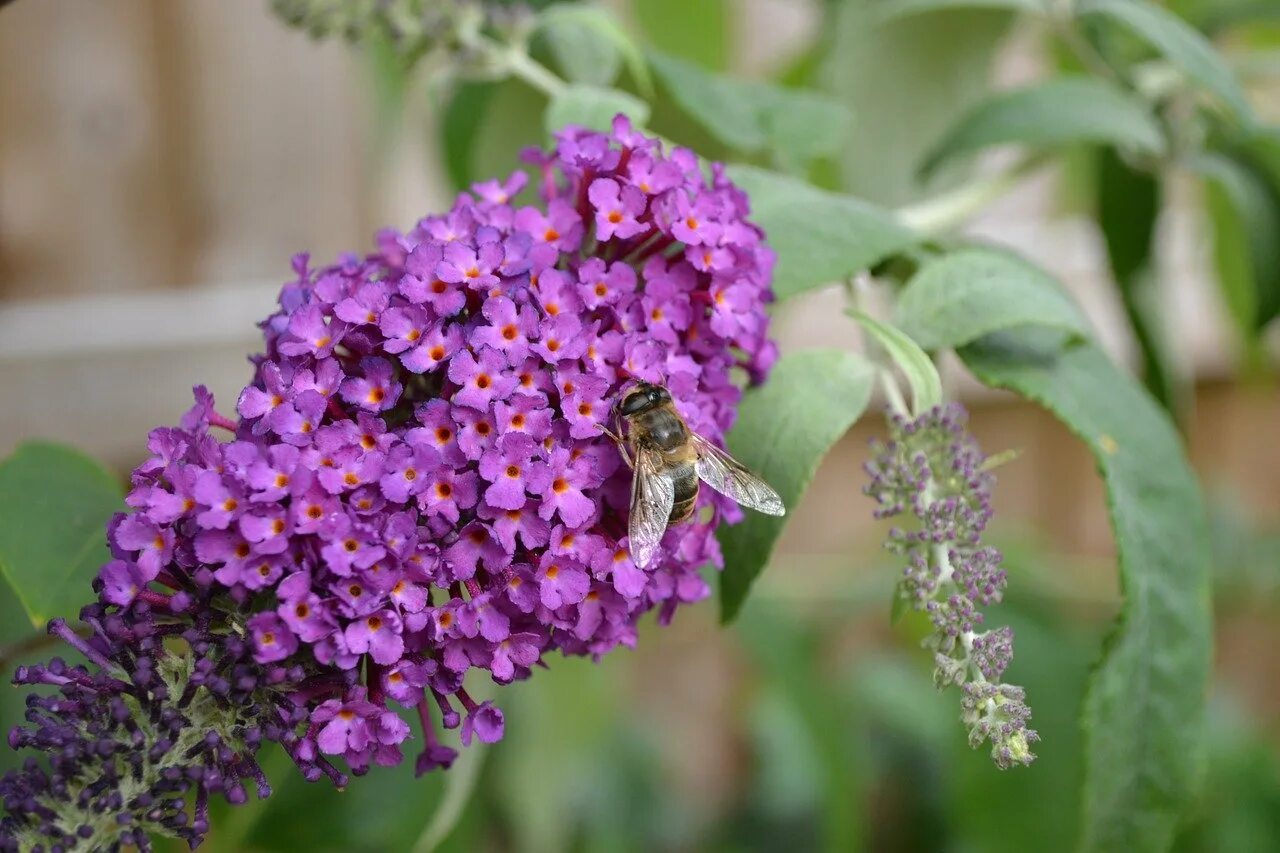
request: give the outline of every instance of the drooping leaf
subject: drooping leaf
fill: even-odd
[[[857,310],[849,312],[885,351],[903,373],[912,392],[911,410],[917,416],[942,402],[941,380],[933,362],[917,343],[897,328],[881,322],[863,312]]]
[[[27,442],[0,464],[0,570],[21,602],[34,627],[42,627],[52,617],[74,618],[80,608],[94,598],[90,585],[98,569],[108,560],[105,527],[112,514],[124,509],[120,484],[104,467],[72,448],[46,442]]]
[[[1271,202],[1272,207],[1280,218],[1280,126],[1266,126],[1251,134],[1241,143],[1240,155],[1248,165]],[[1260,281],[1257,321],[1259,330],[1280,315],[1280,263],[1270,260],[1258,264],[1261,277]],[[1271,259],[1280,251],[1280,234],[1275,234],[1265,247],[1255,247],[1254,256]]]
[[[1054,147],[1078,143],[1106,143],[1156,156],[1165,149],[1164,139],[1158,123],[1144,104],[1112,83],[1094,77],[1061,77],[990,97],[962,116],[923,161],[921,169],[927,175],[956,156],[1003,144],[1019,144],[1037,148]]]
[[[549,134],[560,130],[568,125],[576,125],[599,131],[609,131],[615,116],[620,113],[627,115],[635,126],[642,127],[648,121],[649,109],[646,103],[631,95],[616,89],[576,84],[571,84],[551,98],[544,118],[545,128]]]
[[[526,147],[546,144],[542,127],[548,99],[518,80],[508,79],[498,82],[464,82],[457,87],[444,113],[441,129],[447,170],[457,189],[462,189],[477,181],[509,174],[518,162],[519,152]]]
[[[962,345],[992,332],[1027,325],[1041,325],[1059,328],[1087,338],[1090,333],[1088,323],[1074,302],[1055,280],[1033,265],[1006,252],[975,248],[953,252],[927,264],[907,284],[897,302],[895,320],[897,326],[923,348],[929,350]]]
[[[870,364],[857,354],[837,350],[815,349],[792,353],[779,360],[768,382],[746,394],[739,409],[737,423],[728,437],[729,452],[777,490],[789,511],[795,510],[825,454],[863,412],[869,399],[874,373]],[[725,622],[734,620],[752,584],[767,563],[785,519],[748,511],[741,524],[719,528],[718,535],[725,562],[720,584],[721,619]]]
[[[457,86],[444,110],[441,125],[442,144],[444,165],[455,190],[462,190],[477,180],[478,174],[473,161],[476,141],[485,123],[489,105],[499,85],[493,82],[478,82],[464,81]]]
[[[570,81],[602,86],[613,83],[623,61],[642,92],[651,92],[652,83],[647,64],[640,49],[608,10],[596,5],[559,3],[549,7],[539,14],[538,20],[546,35],[559,66]]]
[[[838,152],[851,124],[851,116],[844,106],[816,92],[792,89],[715,74],[690,62],[655,52],[650,56],[654,71],[663,82],[675,102],[710,134],[737,152],[748,153],[771,151],[790,169],[800,168],[812,158]]]
[[[1155,176],[1130,166],[1114,149],[1104,148],[1098,154],[1095,178],[1097,189],[1097,221],[1103,234],[1114,281],[1141,356],[1143,381],[1156,400],[1170,412],[1176,412],[1181,383],[1169,354],[1161,320],[1163,305],[1151,262],[1156,222],[1160,206],[1160,187]]]
[[[646,42],[664,53],[694,62],[703,67],[718,71],[726,69],[730,63],[732,46],[735,34],[731,31],[734,18],[729,0],[632,0],[631,9]]]
[[[1205,37],[1175,14],[1147,0],[1083,0],[1078,5],[1078,15],[1090,17],[1099,17],[1119,24],[1160,53],[1171,63],[1179,67],[1186,76],[1217,97],[1244,124],[1252,123],[1252,111],[1238,81],[1226,62]]]
[[[1067,341],[1058,331],[1026,329],[987,337],[958,351],[968,368],[985,384],[1014,391],[1048,409],[1089,447],[1104,478],[1119,560],[1120,584],[1124,598],[1121,614],[1090,682],[1083,714],[1086,744],[1082,847],[1087,850],[1167,850],[1180,819],[1199,789],[1204,755],[1204,714],[1211,660],[1211,621],[1207,525],[1200,491],[1171,423],[1149,397],[1093,344]]]
[[[1226,152],[1209,152],[1195,159],[1195,168],[1205,177],[1206,205],[1212,230],[1214,263],[1223,300],[1247,350],[1257,347],[1256,333],[1274,318],[1280,307],[1280,194],[1269,183],[1268,176],[1246,160]]]
[[[773,285],[778,299],[785,299],[811,289],[845,279],[916,243],[919,238],[880,209],[852,197],[825,192],[799,180],[750,166],[731,166],[728,175],[750,195],[753,220],[765,230],[768,243],[779,254]]]

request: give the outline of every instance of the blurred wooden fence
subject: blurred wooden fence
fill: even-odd
[[[318,45],[271,20],[265,0],[110,0],[19,0],[0,10],[0,299],[182,287],[201,282],[241,280],[287,270],[288,253],[307,246],[326,256],[364,241],[372,226],[364,150],[370,112],[362,96],[359,60],[339,44]]]
[[[24,437],[45,436],[75,443],[124,470],[140,457],[147,428],[176,420],[195,382],[208,383],[228,407],[249,372],[243,356],[258,346],[254,321],[267,313],[292,252],[309,247],[319,259],[365,245],[381,222],[406,222],[448,196],[430,172],[425,121],[405,122],[412,147],[390,166],[371,163],[372,109],[359,57],[340,44],[317,45],[270,18],[266,0],[18,0],[0,10],[0,396],[0,455]],[[1004,514],[1044,529],[1070,551],[1101,554],[1110,548],[1102,493],[1086,453],[1054,422],[1030,408],[990,396],[980,399],[974,425],[988,448],[1020,447],[1025,455],[1002,473],[999,501]],[[1279,401],[1275,394],[1219,384],[1202,387],[1193,438],[1196,461],[1208,481],[1224,481],[1265,517],[1280,517]],[[995,207],[973,233],[1014,245],[1061,274],[1087,307],[1113,352],[1124,355],[1129,343],[1114,321],[1116,306],[1101,270],[1096,236],[1078,223],[1052,221],[1049,182],[1039,180]],[[830,460],[786,537],[790,552],[842,553],[870,536],[858,467],[874,420],[868,419]],[[1165,263],[1178,340],[1201,373],[1220,374],[1228,362],[1192,214],[1184,209],[1164,223],[1172,253]],[[848,329],[820,298],[779,317],[783,344],[851,344]],[[769,26],[747,31],[768,42]]]

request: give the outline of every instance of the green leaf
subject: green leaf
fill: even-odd
[[[26,442],[0,464],[0,570],[15,592],[34,626],[41,627],[52,617],[74,618],[80,608],[94,597],[90,585],[98,569],[109,559],[104,528],[114,512],[124,510],[121,486],[111,473],[93,460],[71,448],[50,443]]]
[[[576,125],[599,131],[609,131],[615,116],[619,113],[627,115],[635,126],[643,127],[649,118],[649,108],[646,103],[629,94],[616,89],[596,87],[573,83],[557,93],[551,100],[544,117],[545,127],[549,134],[560,130],[568,125]]]
[[[1211,662],[1211,620],[1207,523],[1199,487],[1170,421],[1130,377],[1115,367],[1095,345],[1065,342],[1061,333],[1041,328],[987,337],[958,351],[970,370],[986,385],[1011,390],[1047,408],[1090,448],[1104,480],[1119,559],[1120,585],[1124,598],[1121,614],[1090,682],[1083,713],[1086,761],[1082,847],[1086,850],[1161,850],[1169,848],[1177,824],[1199,789],[1204,753],[1204,712]]]
[[[650,61],[656,75],[666,86],[673,100],[687,113],[718,139],[734,149],[745,152],[752,152],[763,148],[766,142],[766,135],[758,115],[758,105],[742,94],[747,85],[732,78],[711,73],[693,63],[657,52],[650,52]]]
[[[570,81],[595,85],[606,86],[615,80],[621,63],[625,61],[632,76],[642,92],[652,92],[652,81],[647,64],[640,49],[606,8],[591,5],[555,4],[538,15],[538,22],[547,38],[558,65]]]
[[[845,279],[916,243],[918,239],[911,231],[896,222],[885,212],[860,200],[819,190],[806,183],[777,173],[748,166],[730,166],[729,175],[750,196],[753,220],[764,229],[768,243],[779,254],[773,285],[777,298],[785,299],[814,288]]]
[[[926,350],[960,346],[992,332],[1028,325],[1043,325],[1062,329],[1084,337],[1090,336],[1089,324],[1074,302],[1051,277],[1033,265],[1013,255],[996,250],[975,248],[957,251],[929,263],[914,276],[901,293],[896,307],[895,320],[898,327]]]
[[[1160,127],[1148,109],[1141,101],[1109,82],[1092,77],[1061,77],[1016,90],[998,94],[980,103],[961,117],[924,160],[921,167],[923,173],[930,174],[954,157],[996,145],[1013,143],[1043,148],[1080,143],[1106,143],[1152,155],[1163,153],[1165,143]]]
[[[1163,331],[1161,294],[1151,264],[1156,222],[1160,207],[1160,186],[1153,174],[1133,168],[1114,149],[1106,148],[1098,152],[1096,175],[1098,224],[1104,237],[1113,277],[1127,318],[1140,352],[1144,384],[1162,406],[1171,412],[1176,412],[1181,388]]]
[[[622,67],[622,57],[617,45],[609,39],[601,38],[596,29],[580,20],[564,15],[564,10],[573,11],[596,10],[592,7],[555,5],[546,11],[557,14],[549,21],[544,18],[542,32],[558,67],[569,82],[598,86],[610,86],[616,79]]]
[[[877,342],[902,371],[912,392],[912,412],[917,416],[941,403],[942,399],[941,381],[936,368],[929,356],[918,344],[897,328],[881,322],[860,310],[848,311]]]
[[[801,169],[813,158],[838,152],[851,124],[851,116],[844,106],[820,94],[738,79],[709,72],[693,63],[654,52],[651,59],[654,70],[679,106],[715,138],[741,154],[772,150],[786,168]]]
[[[499,82],[465,82],[458,85],[445,111],[441,128],[447,170],[456,187],[461,190],[480,180],[509,174],[518,163],[519,152],[526,147],[544,145],[543,121],[548,99],[519,80],[507,79]]]
[[[1082,16],[1099,16],[1121,25],[1163,55],[1168,61],[1177,66],[1191,79],[1213,94],[1234,113],[1242,123],[1252,123],[1252,111],[1238,81],[1225,61],[1206,38],[1175,14],[1145,0],[1081,0],[1077,12]]]
[[[768,382],[746,394],[738,411],[738,422],[728,437],[728,449],[741,462],[773,486],[792,513],[798,505],[822,458],[863,412],[869,400],[875,370],[858,354],[838,350],[810,349],[783,356],[776,365]],[[732,527],[722,526],[717,534],[726,563],[720,582],[721,619],[727,623],[734,619],[746,598],[752,583],[766,565],[785,520],[746,510],[745,521]]]
[[[957,10],[1000,10],[1043,13],[1047,11],[1046,0],[883,0],[873,7],[879,20],[883,22],[924,14]]]
[[[498,83],[464,81],[457,86],[445,107],[441,123],[442,145],[445,168],[456,191],[465,189],[477,180],[478,175],[473,161],[476,141],[485,123],[489,105],[499,87]]]
[[[1206,205],[1213,236],[1213,256],[1220,288],[1226,305],[1247,350],[1257,347],[1257,332],[1274,318],[1280,305],[1280,196],[1268,182],[1267,175],[1245,160],[1224,152],[1209,152],[1197,158],[1193,166],[1206,178]]]
[[[893,591],[890,609],[889,620],[889,625],[894,625],[908,612],[912,609],[909,599],[903,594],[899,585],[895,585]]]
[[[631,10],[638,23],[646,43],[665,53],[695,62],[703,67],[715,70],[728,69],[733,41],[731,4],[726,0],[631,0]]]
[[[917,169],[928,148],[973,104],[990,93],[990,66],[1014,15],[1006,10],[957,9],[887,21],[877,20],[875,8],[865,1],[827,4],[832,11],[823,33],[831,42],[818,78],[823,88],[859,118],[838,157],[845,190],[882,206],[898,207],[937,193],[967,176],[963,170],[949,170],[925,187]]]

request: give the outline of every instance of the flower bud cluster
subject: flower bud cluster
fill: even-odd
[[[871,479],[863,491],[877,501],[876,518],[911,517],[911,528],[892,527],[886,547],[908,561],[895,594],[913,609],[927,613],[934,630],[925,642],[935,657],[935,682],[940,688],[955,684],[963,690],[962,715],[972,747],[989,741],[995,763],[1003,769],[1033,761],[1030,746],[1039,736],[1025,725],[1031,715],[1021,688],[999,682],[1013,655],[1013,629],[980,630],[984,620],[980,607],[1000,602],[1006,582],[999,551],[981,544],[981,536],[991,517],[991,491],[995,478],[985,467],[986,459],[966,427],[967,415],[962,406],[955,403],[933,409],[912,420],[894,413],[889,416],[890,441],[873,443],[873,456],[865,467]]]

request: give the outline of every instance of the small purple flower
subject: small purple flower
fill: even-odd
[[[489,665],[494,679],[501,683],[507,683],[526,673],[540,659],[539,635],[529,632],[510,634],[497,645]]]
[[[499,279],[493,272],[503,260],[502,248],[496,243],[492,242],[482,243],[474,250],[460,241],[453,241],[445,246],[442,259],[436,269],[437,276],[445,282],[464,285],[472,290],[485,291],[499,283]]]
[[[507,510],[517,510],[524,506],[527,500],[526,489],[538,490],[544,477],[545,468],[542,464],[534,461],[537,445],[531,437],[524,433],[515,432],[500,436],[495,447],[480,457],[479,474],[490,483],[484,494],[485,501],[492,506]]]
[[[537,321],[532,309],[526,306],[518,309],[511,299],[502,296],[488,298],[483,307],[483,315],[489,324],[477,327],[473,334],[473,341],[503,353],[510,365],[519,365],[529,353],[529,336],[536,331]]]
[[[386,609],[368,615],[352,622],[346,627],[345,636],[348,649],[352,652],[358,654],[368,653],[376,663],[384,665],[394,664],[399,661],[404,652],[405,646],[401,633],[400,617],[392,610]]]
[[[498,351],[490,347],[483,347],[476,358],[468,351],[459,352],[450,362],[448,373],[449,379],[461,388],[452,398],[455,404],[486,412],[493,401],[505,399],[517,384],[517,379],[509,374],[504,356]]]
[[[600,485],[589,462],[584,458],[574,459],[570,450],[557,448],[552,451],[546,470],[547,475],[542,478],[545,484],[542,489],[534,489],[543,496],[539,512],[542,519],[550,519],[557,514],[571,529],[584,525],[596,510],[595,504],[586,494],[586,490]]]
[[[502,739],[504,728],[504,718],[502,712],[489,701],[485,701],[468,712],[462,724],[461,741],[464,746],[469,746],[473,736],[477,738],[484,743],[494,743]]]
[[[257,614],[248,621],[248,627],[253,639],[256,660],[260,663],[268,663],[283,660],[293,654],[298,648],[298,639],[275,613],[267,612]]]
[[[382,467],[383,472],[379,482],[382,493],[388,501],[401,505],[428,487],[432,475],[440,465],[440,456],[431,446],[423,444],[413,446],[401,443],[387,455]]]
[[[315,306],[305,306],[294,313],[288,323],[289,338],[280,342],[280,350],[282,354],[294,356],[310,355],[320,358],[327,357],[345,333],[345,327],[340,323],[329,324],[319,308]]]
[[[343,383],[340,389],[343,399],[352,404],[369,411],[380,412],[394,407],[399,398],[401,385],[393,379],[394,368],[389,361],[379,358],[369,358],[362,361],[361,366],[362,375],[348,379]]]
[[[589,188],[588,197],[596,212],[595,219],[597,238],[601,240],[625,239],[647,232],[651,226],[636,221],[645,212],[646,202],[644,193],[629,185],[620,186],[618,182],[607,178],[601,178],[594,181]]]
[[[536,576],[539,590],[540,602],[546,607],[553,610],[565,605],[577,604],[584,599],[590,586],[590,579],[586,571],[572,559],[567,559],[551,554],[545,554],[542,559]]]

